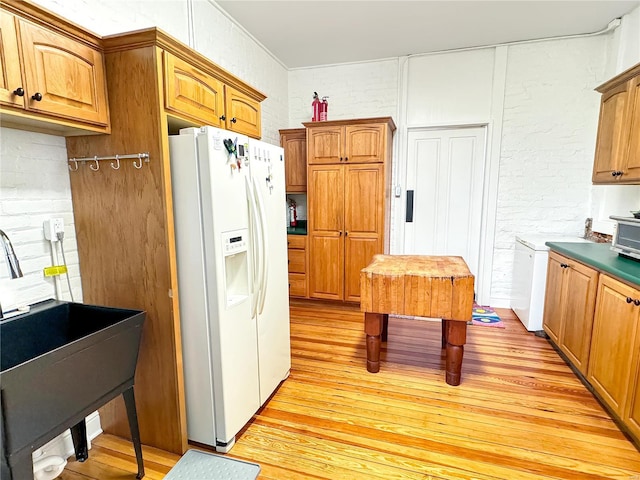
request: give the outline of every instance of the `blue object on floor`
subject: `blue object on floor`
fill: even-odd
[[[186,452],[164,478],[164,480],[255,480],[260,472],[260,466],[257,464],[234,459],[223,456],[191,449]]]

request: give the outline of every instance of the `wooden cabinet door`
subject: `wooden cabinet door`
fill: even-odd
[[[628,303],[627,299],[640,299],[639,291],[606,275],[602,274],[599,281],[595,314],[593,326],[590,357],[588,365],[587,379],[594,389],[616,414],[623,416],[627,394],[631,378],[631,366],[635,351],[640,308],[634,305],[633,301]]]
[[[631,385],[629,391],[626,412],[623,418],[624,423],[635,436],[640,440],[640,328],[639,326],[635,346],[635,358],[633,364],[634,365]]]
[[[13,93],[19,88],[24,88],[20,66],[19,53],[17,35],[15,24],[15,16],[4,11],[0,11],[0,103],[7,105],[19,107],[24,107],[25,103],[25,97]]]
[[[224,88],[222,83],[208,74],[168,52],[163,52],[165,109],[171,112],[195,120],[201,124],[224,128],[226,123],[222,120],[224,109]]]
[[[23,56],[25,79],[25,96],[27,109],[34,111],[100,125],[108,125],[109,119],[103,55],[97,50],[74,40],[21,19],[19,25]],[[40,94],[42,100],[33,99]]]
[[[359,126],[346,126],[344,134],[344,161],[351,163],[380,163],[384,161],[386,149],[385,136],[386,125],[365,125]]]
[[[250,136],[250,137],[259,139],[261,136],[261,104],[229,86],[225,85],[225,106],[226,128],[232,131]]]
[[[327,165],[325,166],[310,166],[308,174],[309,187],[308,202],[309,223],[308,228],[309,267],[308,272],[309,296],[313,298],[343,300],[344,282],[344,243],[343,239],[344,203],[344,171],[341,165]]]
[[[567,258],[550,251],[548,262],[547,279],[543,320],[543,329],[557,345],[559,344],[563,307],[563,298],[565,294],[566,285],[564,281],[565,268],[561,266],[567,264]]]
[[[628,137],[626,127],[626,118],[628,98],[628,82],[627,82],[603,94],[601,100],[600,112],[593,174],[592,179],[594,183],[611,183],[621,178],[611,174],[621,170],[623,166],[623,158],[626,152]]]
[[[598,284],[598,272],[577,262],[569,260],[566,275],[566,292],[560,333],[559,346],[569,359],[582,373],[586,374],[587,370],[597,288]]]
[[[345,286],[344,299],[347,301],[360,302],[360,271],[370,263],[374,254],[383,253],[383,246],[384,232],[383,228],[384,218],[384,165],[344,165],[345,174],[344,181],[345,186],[344,213],[345,243]]]
[[[280,143],[284,150],[285,163],[286,193],[306,192],[307,188],[306,129],[293,129],[289,130],[280,130]]]
[[[628,112],[629,126],[629,130],[628,149],[626,157],[626,168],[621,179],[625,181],[640,180],[640,75],[630,80],[629,95],[629,108]]]
[[[344,127],[336,126],[324,127],[320,126],[318,127],[312,127],[308,129],[307,140],[307,160],[309,165],[316,164],[339,164],[344,157],[342,150]]]

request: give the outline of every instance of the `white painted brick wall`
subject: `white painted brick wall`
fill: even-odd
[[[596,135],[600,95],[592,89],[604,81],[606,37],[586,38],[540,42],[509,47],[504,104],[503,130],[492,280],[492,299],[509,299],[512,281],[513,251],[516,234],[537,233],[583,235],[584,223],[590,212],[591,176]]]
[[[77,249],[69,181],[65,141],[63,137],[33,133],[5,128],[0,128],[0,227],[10,238],[25,277],[10,280],[4,259],[0,261],[0,298],[4,310],[10,310],[21,304],[30,304],[56,296],[53,277],[45,278],[43,272],[44,267],[53,265],[50,244],[43,236],[43,221],[52,217],[62,217],[65,225],[64,245],[74,296],[77,301],[82,299]],[[70,300],[66,280],[61,276],[62,299]],[[59,264],[62,264],[61,252],[58,248]]]
[[[311,105],[314,90],[321,96],[329,96],[328,120],[391,116],[397,123],[399,90],[398,79],[398,59],[380,61],[319,67],[317,68],[293,70],[289,72],[289,128],[299,128],[303,122],[311,121],[312,113]]]

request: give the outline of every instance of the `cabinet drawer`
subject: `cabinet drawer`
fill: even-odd
[[[289,273],[289,292],[291,296],[306,297],[306,275],[297,273]]]
[[[302,235],[288,235],[287,239],[288,241],[288,248],[291,249],[305,249],[306,247],[306,236]]]
[[[288,268],[289,273],[306,273],[306,251],[297,249],[288,249],[288,261],[289,259]]]

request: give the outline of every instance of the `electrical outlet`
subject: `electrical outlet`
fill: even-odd
[[[52,218],[44,221],[43,226],[45,239],[46,239],[52,242],[55,242],[59,241],[57,234],[60,233],[64,233],[64,223],[62,218]]]

